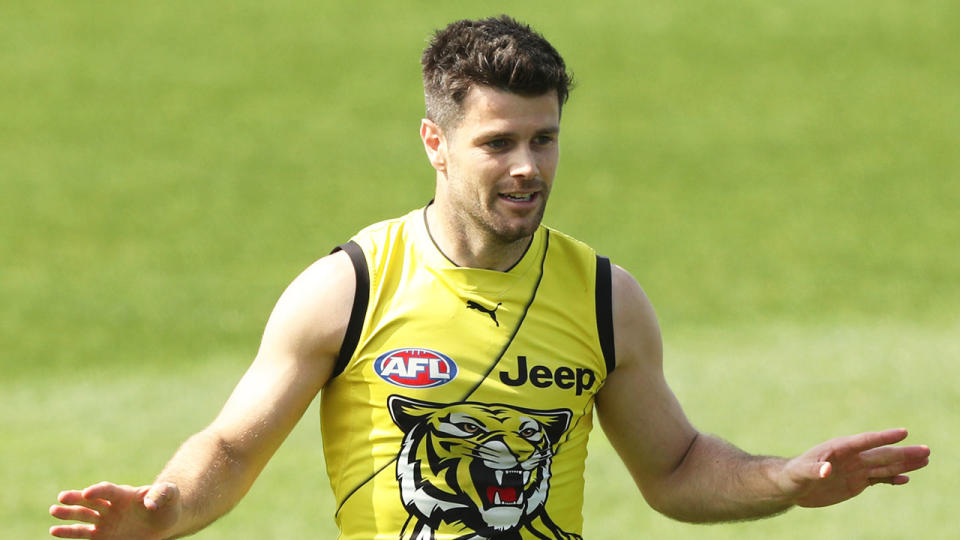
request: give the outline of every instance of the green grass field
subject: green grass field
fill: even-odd
[[[911,441],[932,446],[932,464],[904,488],[874,487],[857,500],[822,510],[796,510],[768,521],[708,526],[676,524],[649,510],[598,430],[590,445],[585,538],[950,538],[957,534],[953,492],[960,441],[960,151],[960,4],[949,0],[759,2],[603,2],[557,7],[555,3],[299,2],[62,3],[44,0],[0,6],[0,480],[11,494],[0,508],[0,538],[43,538],[54,520],[46,514],[58,491],[105,480],[136,484],[149,482],[182,440],[210,421],[251,358],[273,301],[300,270],[369,222],[397,215],[430,199],[433,179],[416,133],[422,110],[418,55],[432,29],[456,18],[508,12],[537,26],[563,52],[579,83],[564,113],[561,165],[546,222],[590,243],[636,275],[658,309],[665,339],[667,376],[694,423],[753,452],[790,455],[831,436],[895,426],[911,428]],[[322,463],[317,406],[313,406],[240,507],[198,538],[334,538],[333,502]]]

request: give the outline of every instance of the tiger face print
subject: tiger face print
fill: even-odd
[[[395,395],[389,398],[388,405],[393,421],[405,433],[396,468],[403,505],[415,520],[412,534],[403,538],[433,538],[433,532],[445,523],[462,532],[475,532],[474,538],[485,538],[528,527],[535,516],[545,517],[544,505],[549,491],[550,464],[558,443],[570,424],[572,413],[565,409],[539,411],[498,404],[467,402],[448,404],[433,403]],[[559,529],[546,517],[547,531],[557,538],[571,537]]]

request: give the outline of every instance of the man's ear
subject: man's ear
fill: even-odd
[[[447,150],[446,139],[441,128],[434,121],[427,119],[422,119],[420,129],[420,135],[423,142],[426,153],[431,164],[437,171],[446,173]]]

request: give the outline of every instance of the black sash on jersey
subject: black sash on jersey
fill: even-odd
[[[359,245],[351,241],[335,249],[346,251],[350,256],[357,274],[357,290],[347,332],[337,360],[334,375],[341,373],[353,355],[357,346],[367,307],[369,295],[369,276],[365,257]],[[466,401],[482,384],[499,363],[517,335],[536,296],[543,277],[545,263],[549,247],[549,230],[545,230],[545,243],[538,276],[530,296],[516,325],[502,349],[478,382],[459,401]],[[396,462],[398,457],[394,457],[350,491],[340,503],[335,513],[336,516],[350,497],[383,471]],[[361,281],[364,285],[361,291]]]

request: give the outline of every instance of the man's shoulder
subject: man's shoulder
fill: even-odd
[[[422,220],[423,209],[419,208],[411,211],[404,215],[376,222],[365,227],[356,233],[351,240],[365,247],[369,243],[380,244],[392,238],[401,238],[414,223],[417,218]]]
[[[590,257],[594,257],[598,254],[593,247],[585,242],[571,235],[554,228],[546,225],[541,225],[548,231],[551,248],[559,247],[577,252],[584,256]]]

